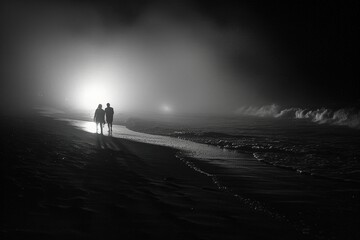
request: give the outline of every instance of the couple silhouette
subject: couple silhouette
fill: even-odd
[[[98,133],[98,128],[100,124],[100,129],[102,136],[103,134],[103,129],[105,122],[105,116],[106,118],[106,122],[108,126],[108,130],[109,134],[112,134],[112,126],[114,111],[112,107],[110,107],[110,103],[107,103],[107,109],[106,107],[104,111],[102,108],[102,104],[99,104],[98,107],[95,112],[94,117],[94,122],[96,122],[96,133]]]

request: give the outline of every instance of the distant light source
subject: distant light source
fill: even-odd
[[[163,104],[161,107],[161,111],[167,113],[169,113],[173,111],[173,110],[169,105]]]
[[[97,85],[93,84],[94,85],[87,86],[83,86],[83,89],[79,90],[79,98],[78,103],[81,108],[88,109],[96,109],[98,105],[99,104],[103,104],[103,108],[105,103],[105,102],[108,98],[104,87],[100,84]]]
[[[85,65],[85,67],[79,68],[78,73],[74,75],[74,80],[77,84],[73,91],[76,101],[76,106],[82,109],[88,110],[97,108],[98,104],[102,104],[104,109],[106,103],[109,102],[113,103],[114,96],[119,92],[122,92],[121,96],[125,97],[124,90],[116,90],[118,86],[119,76],[117,70],[113,68],[111,64],[105,66],[100,60],[98,65],[96,60],[95,63],[91,64]]]

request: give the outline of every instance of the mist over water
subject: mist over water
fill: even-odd
[[[29,2],[18,0],[1,2],[2,63],[1,102],[5,105],[45,105],[80,111],[95,108],[97,104],[109,102],[119,111],[158,111],[162,108],[174,113],[231,113],[241,106],[261,106],[274,102],[301,107],[318,102],[323,103],[324,108],[329,108],[331,101],[338,102],[358,99],[358,82],[354,74],[352,57],[358,45],[352,30],[357,29],[354,20],[337,18],[338,25],[332,27],[334,17],[338,16],[338,7],[313,4],[309,7],[304,3],[291,8],[292,4],[274,3],[251,4],[246,2],[237,5],[208,3],[204,5],[197,1],[126,1],[119,3],[104,1],[104,3],[67,1],[62,2],[44,1]],[[320,34],[313,22],[321,23],[327,28]],[[353,15],[340,12],[348,17]],[[341,29],[349,29],[345,34]],[[350,13],[356,8],[349,8]]]
[[[144,9],[129,23],[124,24],[110,21],[101,13],[89,6],[82,6],[61,4],[57,5],[47,4],[41,6],[22,4],[7,4],[11,10],[3,17],[11,24],[16,24],[11,37],[12,41],[10,45],[16,57],[7,71],[7,79],[15,85],[10,87],[6,97],[22,101],[71,109],[85,109],[94,108],[100,103],[111,102],[114,107],[121,111],[130,110],[134,111],[157,110],[165,104],[175,112],[231,112],[240,104],[250,104],[262,100],[253,83],[259,76],[253,75],[254,71],[264,79],[273,77],[274,72],[267,69],[278,69],[269,51],[269,46],[256,33],[245,28],[221,27],[210,19],[190,9],[165,4]],[[234,57],[244,64],[242,69],[233,66]]]

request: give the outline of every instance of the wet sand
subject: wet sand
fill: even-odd
[[[261,212],[255,211],[244,204],[232,195],[217,188],[212,179],[191,169],[175,157],[176,150],[169,148],[98,135],[81,131],[70,126],[67,123],[32,114],[25,116],[2,117],[3,134],[1,136],[1,176],[2,180],[1,239],[26,239],[32,237],[38,239],[255,239],[311,239],[309,235],[301,233],[289,224]],[[136,157],[136,152],[140,152],[145,158]]]

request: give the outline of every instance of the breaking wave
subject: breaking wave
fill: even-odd
[[[341,125],[360,129],[360,111],[354,108],[344,108],[335,110],[331,109],[323,108],[316,109],[298,108],[295,107],[291,108],[282,108],[276,104],[275,104],[258,107],[249,106],[247,107],[241,107],[234,112],[237,114],[251,116],[266,117],[283,118],[304,119],[308,119],[314,122],[321,124],[326,124]]]

